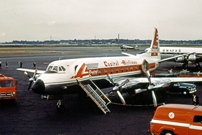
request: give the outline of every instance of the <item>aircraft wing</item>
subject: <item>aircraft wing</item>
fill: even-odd
[[[179,55],[167,58],[157,61],[160,63],[163,62],[174,59],[180,57],[192,54],[195,52],[191,52],[193,53],[182,54],[184,55]]]
[[[151,81],[153,85],[157,87],[156,88],[168,87],[169,86],[168,84],[180,82],[194,83],[195,82],[202,82],[202,77],[151,77]],[[130,78],[123,77],[119,78],[113,78],[114,83],[120,84],[122,82],[126,79],[130,80],[129,81],[129,82],[122,86],[122,88],[126,88],[126,89],[137,85],[140,84],[149,84],[148,78],[144,77],[132,77]]]
[[[34,73],[35,73],[35,69],[29,69],[21,68],[17,68],[16,70],[29,72]],[[42,74],[46,71],[41,70],[37,70],[37,74]]]

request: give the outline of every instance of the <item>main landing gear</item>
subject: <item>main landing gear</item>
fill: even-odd
[[[64,105],[62,105],[62,103],[63,95],[41,95],[41,99],[54,100],[58,100],[57,105],[56,103],[56,108],[57,112],[63,112],[65,109]]]
[[[59,100],[57,103],[56,108],[57,112],[64,112],[65,108],[63,104],[62,106],[62,100]]]

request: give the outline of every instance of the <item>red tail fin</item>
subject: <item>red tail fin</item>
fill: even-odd
[[[159,48],[159,42],[158,31],[155,27],[155,30],[154,37],[151,44],[151,47],[150,47],[152,51],[151,56],[158,56]]]

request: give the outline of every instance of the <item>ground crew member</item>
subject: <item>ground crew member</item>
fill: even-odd
[[[22,68],[22,64],[23,64],[21,60],[19,62],[20,68]]]
[[[195,105],[199,106],[199,100],[198,95],[197,97],[195,93],[193,93],[192,96],[193,96],[192,101],[193,101],[193,105],[194,105],[197,106]]]
[[[4,67],[8,67],[8,64],[7,59],[5,63],[7,65]]]
[[[33,68],[36,68],[36,62],[34,60],[33,64]]]

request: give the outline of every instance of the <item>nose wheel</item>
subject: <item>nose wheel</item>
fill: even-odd
[[[57,112],[64,112],[65,108],[62,104],[62,100],[59,100],[56,105],[56,108]]]

